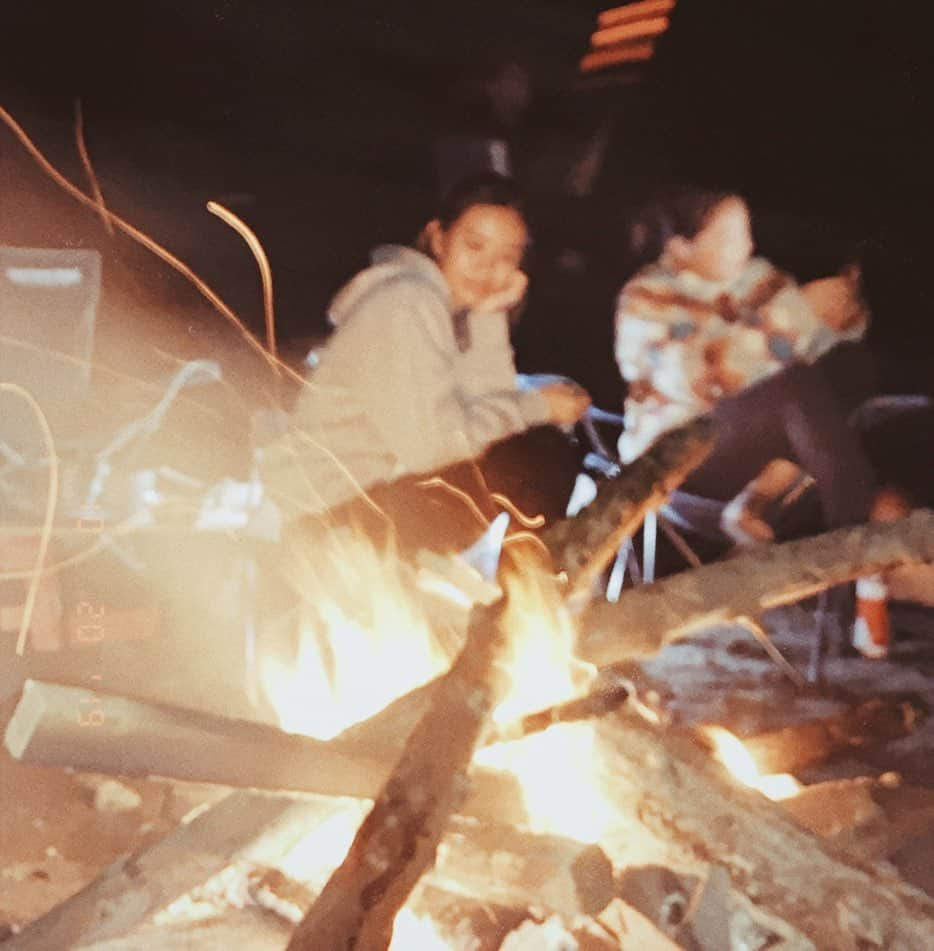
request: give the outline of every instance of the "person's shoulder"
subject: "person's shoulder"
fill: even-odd
[[[690,305],[692,297],[677,275],[669,271],[658,263],[653,263],[641,269],[623,285],[617,300],[617,313],[621,315],[626,313],[659,319],[668,317],[672,309]]]
[[[448,310],[448,296],[443,277],[430,259],[413,249],[383,246],[374,251],[372,264],[352,278],[335,296],[328,309],[329,320],[336,327],[373,316],[389,319],[397,315],[403,319],[425,312]]]

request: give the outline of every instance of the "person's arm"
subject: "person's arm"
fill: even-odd
[[[376,295],[366,304],[367,312],[354,316],[366,347],[361,348],[359,396],[366,412],[407,472],[426,472],[459,460],[478,457],[489,444],[549,420],[548,400],[539,393],[521,393],[515,390],[514,376],[508,380],[500,367],[491,387],[478,390],[459,387],[453,373],[457,352],[451,339],[450,317],[440,300],[417,285],[397,285],[386,295]]]

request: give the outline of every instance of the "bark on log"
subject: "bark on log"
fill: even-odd
[[[111,865],[92,883],[33,923],[7,945],[12,951],[46,951],[50,948],[67,948],[130,935],[158,912],[239,860],[251,866],[274,867],[317,825],[346,811],[360,816],[359,802],[322,797],[305,800],[238,790],[146,850]],[[472,897],[474,903],[491,901],[523,910],[533,905],[572,918],[602,909],[614,896],[616,889],[611,862],[599,847],[556,836],[541,836],[454,816],[441,843],[437,866],[422,879],[426,886]],[[299,918],[309,910],[314,893],[300,887],[291,889]],[[316,868],[318,890],[332,868]]]
[[[454,816],[439,847],[435,867],[426,873],[413,896],[429,888],[439,893],[461,896],[465,900],[525,910],[532,907],[569,918],[591,915],[603,910],[618,893],[612,864],[602,848],[559,836],[531,834],[509,827],[484,824]],[[277,882],[280,893],[292,907],[290,913],[298,912],[296,922],[308,912],[322,884],[306,886],[270,869],[262,880]],[[325,877],[334,869],[320,870]]]
[[[425,870],[434,865],[437,848],[449,820],[466,795],[470,765],[489,714],[505,686],[504,672],[499,669],[510,643],[502,622],[506,605],[502,602],[475,612],[463,650],[433,695],[431,706],[410,737],[402,757],[357,834],[347,856],[293,936],[286,951],[318,951],[325,948],[366,951],[388,948],[394,919]]]
[[[572,918],[578,915],[594,915],[603,910],[617,892],[612,863],[599,846],[585,844],[559,836],[531,834],[505,826],[492,826],[456,816],[448,826],[438,854],[438,862],[425,879],[435,886],[505,906],[524,908],[534,906]]]
[[[842,529],[815,537],[778,545],[763,545],[731,560],[714,563],[629,591],[616,604],[596,603],[583,617],[577,651],[581,658],[604,667],[633,657],[655,654],[669,643],[710,625],[725,623],[744,616],[754,617],[768,609],[800,600],[826,588],[868,574],[911,563],[934,563],[934,512],[918,511],[903,520]]]
[[[622,542],[637,530],[647,512],[660,506],[668,496],[712,450],[715,434],[714,424],[709,417],[701,417],[660,437],[646,453],[622,469],[618,477],[600,484],[595,500],[580,515],[559,521],[544,532],[542,538],[551,555],[554,565],[567,576],[568,594],[573,595],[587,590],[613,559]]]
[[[4,951],[46,951],[71,948],[127,935],[158,911],[242,857],[257,860],[270,854],[282,854],[296,838],[296,830],[306,829],[338,806],[333,802],[308,802],[242,791],[237,791],[144,851],[113,863],[92,883],[25,928],[20,934],[3,943]]]
[[[346,752],[358,752],[364,756],[385,755],[391,750],[401,753],[407,738],[427,708],[440,679],[436,679],[406,694],[372,717],[352,726],[335,738],[336,747]],[[516,740],[547,729],[553,724],[570,722],[603,716],[622,706],[630,697],[629,685],[618,681],[605,684],[585,695],[523,716],[516,721],[492,728],[482,739],[481,745]]]
[[[230,951],[234,949],[248,949],[252,951],[281,951],[288,936],[288,924],[273,919],[260,909],[248,908],[240,910],[231,909],[220,918],[183,921],[169,927],[146,926],[127,937],[110,939],[81,946],[81,951],[181,951]],[[65,951],[55,946],[49,946],[43,951]]]
[[[821,762],[838,753],[883,743],[909,733],[924,714],[910,699],[888,696],[871,699],[834,715],[742,738],[743,744],[762,773],[795,773],[807,767]]]
[[[286,791],[374,799],[389,775],[397,754],[389,748],[380,757],[364,755],[356,750],[342,750],[338,744],[285,733],[271,726],[127,699],[85,689],[28,680],[5,732],[5,745],[14,758],[31,765],[72,767],[84,771],[120,775],[154,775],[279,792]],[[480,769],[474,772],[472,793],[465,804],[466,814],[496,821],[521,822],[524,815],[517,783],[501,773]]]
[[[622,812],[634,818],[687,862],[711,864],[725,867],[733,887],[752,901],[774,921],[783,921],[818,947],[849,951],[859,948],[882,948],[912,951],[929,943],[934,912],[934,900],[881,868],[859,862],[828,843],[823,843],[786,816],[780,806],[737,784],[697,742],[675,730],[660,731],[642,719],[621,714],[598,724],[598,751],[607,791]]]

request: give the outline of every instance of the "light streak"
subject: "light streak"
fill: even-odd
[[[267,255],[255,233],[241,218],[218,202],[208,201],[207,210],[218,217],[237,232],[245,241],[253,254],[261,275],[263,290],[263,300],[268,352],[277,359],[277,350],[275,328],[272,274]]]
[[[236,327],[248,345],[261,356],[271,367],[281,367],[300,383],[306,383],[299,374],[267,352],[232,309],[211,287],[180,259],[142,231],[109,209],[99,205],[64,176],[45,156],[7,110],[0,106],[0,121],[7,125],[44,172],[62,188],[78,201],[100,213],[104,213],[115,225],[189,280],[204,297],[228,320]]]
[[[630,3],[601,12],[598,16],[598,23],[601,28],[612,26],[621,23],[659,15],[666,14],[673,10],[676,4],[676,0],[641,0],[641,2]]]
[[[25,401],[33,411],[39,424],[49,455],[49,477],[47,489],[46,508],[38,548],[35,566],[26,576],[30,578],[25,604],[16,643],[16,655],[23,654],[40,582],[43,573],[42,569],[51,537],[58,493],[59,479],[58,460],[55,451],[54,439],[47,419],[40,405],[29,391],[15,383],[1,382],[0,392],[6,392],[16,396]]]
[[[596,48],[610,47],[635,40],[646,40],[660,35],[668,29],[670,22],[667,17],[657,17],[600,29],[591,36],[591,43]]]
[[[108,210],[105,203],[102,192],[87,149],[84,134],[83,112],[80,99],[75,99],[75,134],[77,149],[88,178],[94,200],[99,212],[103,225],[110,236],[113,237],[114,233],[113,223],[108,215]]]

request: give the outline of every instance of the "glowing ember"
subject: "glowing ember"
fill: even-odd
[[[333,815],[315,825],[288,853],[278,865],[282,872],[315,890],[322,889],[333,872],[344,860],[357,831],[371,805],[369,801],[347,801],[338,808]]]
[[[297,658],[265,657],[260,668],[264,688],[284,730],[328,740],[353,724],[375,714],[398,697],[444,672],[451,662],[433,636],[403,574],[404,568],[392,553],[379,553],[367,539],[349,532],[335,532],[314,552],[314,561],[300,563],[293,584],[305,596]]]
[[[790,774],[774,774],[762,776],[753,758],[740,740],[727,730],[714,726],[704,727],[705,733],[714,744],[717,757],[736,779],[744,784],[761,792],[770,799],[777,800],[789,798],[797,794],[803,786]]]
[[[402,908],[396,917],[393,930],[393,937],[388,951],[451,951],[451,947],[440,935],[432,922],[418,917],[407,908]]]

